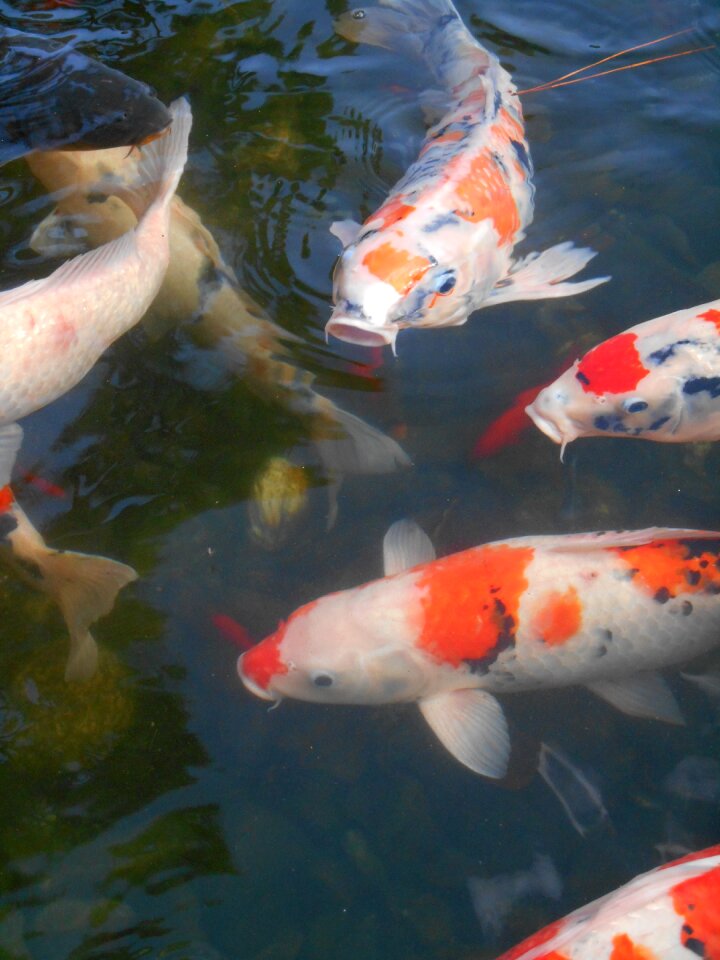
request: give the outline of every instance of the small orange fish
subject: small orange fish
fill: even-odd
[[[441,742],[461,763],[488,777],[504,776],[511,748],[504,713],[495,695],[581,684],[625,713],[681,724],[679,708],[657,670],[692,659],[720,643],[720,532],[653,528],[637,531],[525,537],[494,542],[436,560],[431,542],[416,524],[404,521],[391,526],[384,540],[385,578],[320,598],[295,611],[276,631],[240,658],[237,671],[246,687],[260,698],[278,700],[286,696],[319,703],[383,704],[414,701]]]

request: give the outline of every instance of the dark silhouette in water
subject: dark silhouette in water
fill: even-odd
[[[70,147],[74,149],[100,149],[110,147],[140,145],[160,134],[170,125],[170,114],[146,84],[135,80],[80,53],[68,43],[62,43],[4,28],[0,33],[0,164],[36,150]]]

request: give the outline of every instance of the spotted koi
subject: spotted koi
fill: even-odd
[[[709,960],[720,960],[720,846],[714,846],[682,858],[638,876],[615,891],[579,909],[535,934],[502,955],[498,960],[695,960],[699,957]]]
[[[391,527],[384,540],[385,578],[324,597],[299,608],[273,633],[238,659],[238,672],[245,686],[259,697],[275,701],[285,697],[321,703],[383,704],[414,701],[443,745],[463,764],[488,777],[504,776],[511,747],[503,711],[495,695],[581,684],[625,713],[681,724],[682,717],[672,694],[656,670],[689,660],[719,644],[720,632],[720,532],[651,528],[637,531],[515,538],[491,543],[438,559],[428,538],[416,525],[405,520]]]
[[[330,228],[345,246],[335,269],[333,296],[335,309],[325,331],[341,339],[367,346],[393,344],[401,328],[461,325],[475,309],[502,302],[569,296],[591,289],[608,278],[567,283],[594,255],[594,251],[564,243],[520,260],[513,259],[513,250],[533,218],[534,199],[533,172],[518,94],[510,76],[497,58],[473,38],[450,0],[381,0],[382,6],[355,10],[338,18],[336,31],[348,39],[420,55],[432,70],[442,92],[433,91],[437,115],[414,162],[383,203],[362,225],[346,220]]]
[[[536,396],[526,411],[539,429],[563,448],[578,437],[595,436],[629,437],[665,442],[709,441],[720,439],[720,299],[640,323],[594,347]]]

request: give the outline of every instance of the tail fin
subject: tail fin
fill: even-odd
[[[112,186],[111,191],[125,201],[139,220],[151,206],[168,204],[175,192],[187,159],[188,143],[192,120],[191,109],[187,99],[181,98],[172,103],[169,108],[173,119],[169,131],[141,150],[141,158],[138,165],[136,181],[131,185]]]
[[[131,567],[104,557],[74,552],[59,551],[50,548],[17,503],[13,503],[9,513],[16,526],[7,536],[21,571],[37,587],[50,595],[59,606],[70,632],[70,651],[65,671],[65,680],[82,680],[90,678],[96,672],[98,655],[96,642],[89,631],[90,625],[98,618],[110,612],[120,589],[137,578],[137,574]]]
[[[316,447],[325,468],[330,475],[367,475],[388,473],[412,465],[412,461],[395,440],[370,425],[363,420],[338,407],[325,398],[320,398],[331,407],[330,411],[333,420],[340,429],[335,431],[336,435],[326,435],[315,438]]]

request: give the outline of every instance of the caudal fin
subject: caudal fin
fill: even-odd
[[[187,159],[189,135],[192,123],[192,113],[187,99],[181,98],[170,104],[172,123],[167,133],[142,148],[135,181],[129,186],[123,185],[110,189],[125,201],[139,220],[150,206],[169,204],[176,189]]]
[[[332,416],[338,428],[336,434],[315,439],[317,449],[324,466],[330,474],[341,475],[367,475],[388,473],[412,465],[411,460],[395,440],[370,425],[361,419],[332,404]],[[331,402],[323,398],[328,406]]]
[[[100,556],[50,549],[17,502],[13,501],[4,513],[9,529],[4,538],[9,544],[19,573],[35,587],[49,594],[59,606],[67,625],[70,636],[70,651],[65,672],[65,680],[81,680],[90,678],[96,671],[98,655],[96,643],[89,631],[90,625],[100,617],[110,612],[120,589],[138,577],[134,569],[124,564]]]

